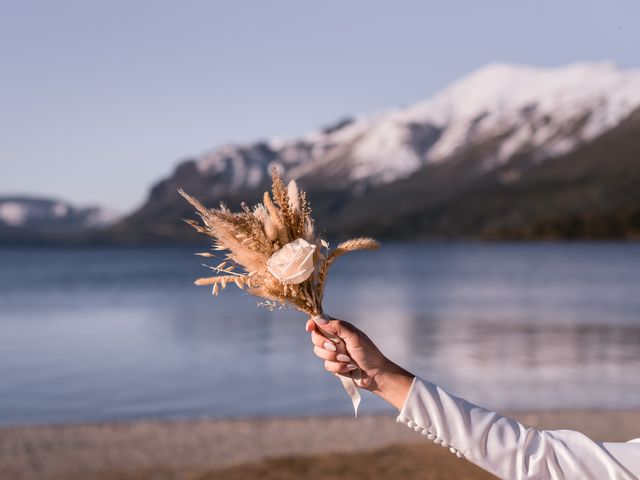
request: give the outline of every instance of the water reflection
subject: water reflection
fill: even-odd
[[[27,423],[184,416],[292,415],[349,412],[350,405],[333,376],[324,374],[321,363],[312,355],[302,316],[296,312],[256,309],[256,300],[232,288],[214,299],[206,291],[190,286],[202,268],[187,249],[0,250],[0,423]],[[390,244],[377,253],[356,254],[335,265],[326,294],[326,311],[358,324],[392,358],[417,373],[469,399],[493,408],[631,408],[640,406],[640,267],[640,247],[628,244],[576,245],[447,245]],[[366,397],[365,412],[385,408],[382,403]]]

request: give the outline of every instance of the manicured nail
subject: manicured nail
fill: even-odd
[[[330,317],[324,313],[318,316],[314,316],[313,319],[317,324],[325,324],[329,323]]]
[[[358,368],[358,366],[352,363],[348,364],[346,365],[348,366],[346,366],[348,370],[354,370]]]
[[[324,348],[330,351],[334,352],[337,350],[335,346],[335,345],[328,341],[323,343]]]
[[[336,358],[338,362],[343,362],[347,363],[352,362],[351,358],[349,356],[342,354],[338,354]]]

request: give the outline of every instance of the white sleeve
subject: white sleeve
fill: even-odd
[[[640,455],[640,444],[605,444],[593,441],[579,432],[567,430],[541,431],[524,426],[515,420],[484,409],[448,393],[437,386],[416,377],[398,417],[398,421],[406,424],[444,447],[448,448],[459,457],[463,457],[489,472],[504,480],[600,480],[611,479],[638,480],[640,473],[631,471],[629,466],[621,463],[622,458],[610,454],[611,446],[621,445],[638,447],[635,452],[627,451],[635,458]]]

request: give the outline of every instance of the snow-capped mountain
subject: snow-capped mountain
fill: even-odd
[[[40,198],[20,196],[0,197],[0,240],[14,239],[34,240],[51,235],[61,236],[103,229],[114,223],[117,219],[116,215],[109,211],[98,207],[76,207],[64,201]]]
[[[425,165],[445,162],[464,149],[493,142],[493,146],[478,159],[487,170],[504,164],[519,153],[532,154],[537,161],[567,153],[615,126],[640,105],[640,70],[623,70],[609,63],[590,64],[581,63],[559,68],[546,68],[497,64],[487,66],[456,82],[430,99],[405,108],[393,109],[341,122],[333,127],[309,133],[298,139],[273,141],[248,145],[227,145],[205,154],[195,161],[199,174],[221,181],[212,182],[210,193],[212,197],[243,189],[255,188],[264,180],[272,165],[276,165],[290,177],[332,178],[342,183],[379,185],[407,177]]]
[[[271,167],[275,166],[288,178],[296,178],[310,192],[314,210],[329,234],[343,235],[364,233],[396,237],[481,237],[485,238],[596,237],[640,237],[640,83],[640,69],[621,69],[610,63],[578,63],[556,69],[502,64],[488,65],[459,80],[427,100],[409,106],[343,119],[328,127],[295,138],[226,145],[181,163],[171,175],[154,186],[146,204],[112,229],[114,235],[134,241],[188,239],[191,231],[178,220],[193,215],[189,207],[175,193],[180,186],[207,203],[258,201],[262,190],[268,186]]]

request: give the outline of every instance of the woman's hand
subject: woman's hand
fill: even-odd
[[[347,322],[335,319],[325,320],[317,316],[315,319],[309,319],[306,325],[306,330],[311,333],[311,340],[314,346],[314,352],[319,358],[323,359],[325,368],[328,372],[338,375],[350,376],[353,370],[360,368],[361,372],[361,379],[357,385],[378,395],[400,410],[411,387],[414,376],[386,358],[373,342],[361,331],[351,324]],[[342,341],[335,342],[323,335],[323,330],[340,338]]]

